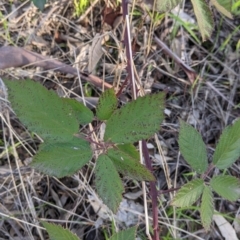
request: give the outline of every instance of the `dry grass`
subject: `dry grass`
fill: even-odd
[[[240,17],[229,20],[214,12],[216,26],[211,38],[207,42],[198,43],[180,24],[175,35],[172,30],[179,24],[169,16],[152,20],[142,5],[136,5],[132,17],[132,34],[135,44],[133,44],[135,50],[134,61],[139,84],[144,92],[167,91],[167,113],[161,131],[148,141],[158,188],[164,190],[180,186],[191,178],[191,170],[179,154],[178,143],[178,117],[182,118],[196,127],[202,135],[211,156],[220,134],[224,127],[232,123],[240,114],[239,108],[240,66],[240,54],[236,47],[240,37],[240,31],[236,30],[240,24]],[[143,207],[142,184],[124,179],[126,189],[123,202],[118,215],[114,216],[103,206],[94,189],[94,161],[72,177],[57,179],[45,176],[28,167],[28,163],[36,151],[41,140],[29,133],[11,111],[7,109],[3,87],[0,96],[1,107],[0,156],[1,161],[0,172],[0,239],[47,239],[46,233],[39,221],[44,220],[60,224],[74,232],[82,239],[104,239],[104,234],[110,236],[112,232],[133,224],[139,224],[138,235],[142,239],[147,239],[145,233],[145,221]],[[58,59],[83,71],[90,71],[118,89],[126,78],[126,57],[121,43],[123,27],[121,23],[112,31],[110,26],[102,23],[101,13],[105,5],[104,1],[95,1],[80,18],[74,17],[73,0],[49,1],[43,13],[41,13],[27,1],[13,3],[3,0],[0,4],[2,15],[0,19],[0,46],[9,45],[19,46],[38,53]],[[170,202],[173,192],[159,196],[159,222],[162,230],[161,235],[168,239],[223,239],[218,226],[213,223],[210,232],[206,233],[200,224],[200,218],[197,208],[182,210],[171,207]],[[82,98],[81,91],[90,92],[91,96],[97,98],[102,90],[85,83],[78,78],[29,66],[24,68],[3,70],[0,75],[13,79],[31,78],[41,82],[49,89],[55,89],[61,96]],[[195,88],[191,89],[190,83],[185,73],[157,45],[151,38],[154,29],[161,40],[188,65],[195,69],[201,78],[195,84]],[[229,215],[224,217],[232,224],[239,216],[239,202],[231,203],[215,196],[217,211]],[[240,166],[238,161],[228,170],[230,174],[239,177]],[[194,17],[190,2],[186,1],[184,10],[194,22]],[[123,104],[131,98],[129,89],[127,87],[121,97]],[[92,63],[96,50],[100,56],[98,63]],[[149,219],[151,223],[151,206],[148,205]],[[148,185],[146,185],[147,202],[149,202]],[[100,138],[101,132],[96,132],[96,138]],[[233,230],[238,234],[240,230],[237,228]],[[195,35],[199,38],[199,34],[196,30]]]

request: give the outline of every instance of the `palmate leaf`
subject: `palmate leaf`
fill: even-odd
[[[62,98],[62,101],[66,103],[72,108],[73,112],[73,113],[76,117],[76,118],[80,124],[84,125],[89,123],[92,122],[94,116],[92,111],[81,103],[74,99],[64,98]]]
[[[80,240],[77,236],[67,229],[66,229],[61,226],[55,224],[49,223],[42,221],[41,222],[42,224],[46,229],[49,235],[50,239],[51,240]]]
[[[208,231],[210,228],[214,211],[213,200],[213,194],[209,186],[204,186],[204,188],[201,201],[200,216],[201,214],[201,221],[206,231]]]
[[[72,110],[69,105],[64,103],[61,98],[59,98],[55,92],[49,91],[39,83],[29,80],[14,81],[4,80],[5,83],[8,89],[8,93],[10,102],[13,109],[22,123],[26,126],[29,130],[34,132],[41,136],[45,140],[52,140],[60,142],[65,142],[71,140],[73,137],[74,133],[77,133],[79,128],[78,123],[75,116],[73,115]]]
[[[103,202],[105,204],[115,213],[116,213],[122,198],[122,194],[124,190],[121,180],[117,171],[114,165],[109,157],[103,154],[98,157],[95,170],[96,178],[95,180],[96,184],[96,190]]]
[[[117,144],[116,148],[109,149],[107,153],[107,155],[112,161],[118,172],[133,179],[141,181],[155,181],[155,179],[151,172],[139,162],[139,153],[137,157],[138,158],[135,158],[136,154],[133,150],[134,146],[129,144],[126,144],[122,146]]]
[[[32,0],[33,4],[38,8],[41,10],[39,11],[43,11],[44,7],[46,3],[46,0]]]
[[[117,106],[117,98],[115,94],[114,89],[109,89],[102,93],[102,94],[99,99],[99,101],[96,110],[96,114],[98,118],[98,119],[103,120],[108,120],[114,111],[116,110]]]
[[[184,158],[193,169],[199,173],[204,173],[206,170],[208,165],[206,148],[201,136],[197,131],[197,130],[190,125],[180,120],[180,122],[179,143],[180,151]]]
[[[213,30],[214,23],[213,19],[212,14],[206,1],[207,0],[191,0],[197,20],[198,24],[202,37],[203,41],[204,41],[209,38]]]
[[[240,154],[240,119],[233,124],[233,125],[226,128],[224,130],[217,145],[215,152],[213,156],[213,162],[217,168],[221,169],[225,169],[229,167],[239,158]]]
[[[235,201],[240,198],[240,180],[232,176],[226,176],[221,175],[219,176],[213,177],[210,182],[210,184],[213,189],[217,194],[226,199],[230,201]]]
[[[117,233],[116,233],[109,238],[108,240],[131,240],[135,239],[136,235],[136,233],[137,227],[131,227],[131,228],[121,231]]]
[[[173,200],[171,204],[172,205],[179,207],[188,207],[192,205],[192,204],[196,202],[202,193],[204,188],[204,181],[201,179],[196,179],[189,182],[183,186],[181,188],[177,193]]]
[[[83,139],[74,137],[71,141],[63,143],[54,143],[48,142],[41,144],[38,153],[34,157],[31,166],[44,173],[53,176],[60,178],[65,176],[69,176],[73,174],[81,168],[88,162],[90,161],[92,156],[92,152],[89,143]]]
[[[212,4],[216,7],[217,10],[229,18],[232,18],[231,9],[232,11],[232,0],[210,0]]]
[[[139,140],[147,138],[154,134],[154,133],[160,129],[160,125],[164,117],[163,113],[164,103],[164,93],[157,93],[159,94],[148,95],[143,97],[139,97],[138,99],[127,104],[120,109],[118,109],[113,113],[109,119],[106,124],[106,128],[104,138],[105,142],[106,141],[117,143],[132,143]]]

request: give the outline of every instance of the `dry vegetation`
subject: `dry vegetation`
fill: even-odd
[[[178,153],[178,118],[186,120],[199,130],[208,148],[209,157],[213,153],[217,140],[224,127],[232,123],[240,114],[239,108],[240,70],[240,19],[238,15],[232,20],[227,19],[213,11],[216,24],[211,40],[201,43],[190,1],[185,1],[183,10],[177,10],[172,14],[179,15],[179,20],[171,15],[149,14],[143,4],[136,4],[131,16],[132,44],[138,84],[148,93],[163,91],[167,92],[166,105],[166,117],[160,132],[153,139],[147,139],[159,191],[179,187],[192,177],[191,170]],[[94,161],[72,177],[57,179],[44,176],[27,166],[38,147],[40,140],[26,129],[7,106],[4,86],[1,82],[0,96],[1,110],[0,149],[0,239],[47,239],[46,231],[41,227],[39,220],[46,220],[60,224],[74,232],[82,239],[104,239],[114,231],[138,224],[138,239],[147,239],[145,232],[146,227],[141,183],[124,179],[125,193],[118,213],[114,216],[103,206],[95,192],[93,169]],[[83,72],[88,72],[119,89],[126,79],[126,58],[122,44],[123,26],[121,17],[117,9],[115,13],[106,11],[106,3],[111,10],[117,7],[109,1],[94,0],[79,18],[71,0],[48,1],[43,12],[39,12],[29,1],[15,1],[11,3],[6,0],[0,2],[0,47],[9,45],[16,46],[56,59]],[[231,224],[223,232],[216,218],[212,225],[210,232],[206,233],[200,223],[198,208],[184,210],[170,207],[170,202],[174,192],[167,192],[159,196],[159,222],[163,239],[224,239],[224,234],[240,233],[239,220],[239,201],[232,203],[215,196],[215,210],[228,215],[222,215]],[[81,99],[84,91],[85,100],[94,106],[103,89],[88,83],[85,79],[76,76],[29,65],[21,68],[9,68],[0,71],[1,77],[16,79],[30,78],[41,82],[49,89],[55,89],[60,96]],[[189,78],[178,64],[156,44],[152,36],[153,31],[186,65],[192,67],[199,76],[193,86]],[[130,87],[126,86],[123,90],[120,99],[122,104],[132,99]],[[229,171],[232,176],[240,177],[240,166],[238,161]],[[195,33],[195,38],[184,27],[181,21],[188,21],[188,27]],[[151,205],[148,203],[148,212],[151,226]],[[149,201],[148,185],[145,190]],[[95,134],[100,137],[102,129]]]

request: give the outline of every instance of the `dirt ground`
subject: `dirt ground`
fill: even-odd
[[[236,16],[232,19],[225,18],[213,9],[215,27],[210,39],[202,43],[190,1],[185,1],[183,7],[165,15],[149,13],[142,3],[136,4],[130,15],[132,44],[136,76],[138,81],[145,93],[166,92],[165,119],[157,136],[147,140],[158,191],[180,187],[193,177],[192,170],[179,153],[178,141],[179,119],[183,119],[194,126],[201,134],[206,144],[210,160],[223,129],[240,117],[239,101],[240,77],[240,16]],[[59,96],[81,100],[83,92],[88,104],[93,110],[103,89],[109,87],[120,89],[127,77],[126,66],[126,56],[122,43],[124,27],[120,11],[114,2],[95,0],[78,17],[76,8],[71,0],[48,1],[42,13],[28,1],[13,1],[1,0],[0,5],[0,48],[7,46],[20,47],[17,51],[10,49],[6,56],[10,59],[8,67],[0,67],[0,77],[17,80],[29,78],[41,82],[46,88],[55,90]],[[147,239],[145,213],[147,213],[151,232],[152,213],[148,182],[146,186],[148,209],[144,209],[142,183],[123,178],[125,191],[118,213],[114,215],[102,204],[95,191],[93,168],[95,163],[94,159],[74,176],[58,179],[43,175],[28,166],[40,143],[40,139],[27,130],[7,106],[5,85],[0,81],[0,102],[1,118],[0,141],[0,239],[48,239],[46,232],[40,223],[41,219],[59,224],[77,234],[79,238],[86,240],[105,239],[114,232],[138,224],[137,239]],[[180,209],[171,207],[170,202],[175,192],[167,192],[159,196],[159,209],[158,216],[162,239],[236,239],[232,236],[240,236],[240,202],[229,202],[215,195],[215,211],[221,213],[214,218],[209,232],[205,232],[201,224],[198,208]],[[186,65],[196,72],[192,75],[187,75],[182,66],[161,48],[154,38],[153,33]],[[32,55],[21,59],[26,66],[14,64],[21,54],[27,54],[19,49],[26,50],[30,53],[37,53],[42,64],[31,64]],[[120,97],[120,105],[132,100],[131,89],[127,84]],[[239,160],[227,171],[231,175],[240,178],[240,164]],[[56,60],[55,65],[49,65],[49,58]],[[226,221],[224,230],[219,220]],[[80,70],[82,74],[77,76],[76,70]],[[216,169],[213,175],[219,174]],[[84,126],[86,132],[89,126]]]

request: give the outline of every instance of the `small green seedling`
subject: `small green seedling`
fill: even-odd
[[[92,159],[93,152],[98,151],[93,155],[99,155],[96,161],[95,176],[96,174],[96,188],[99,195],[105,204],[114,212],[116,212],[122,199],[122,194],[124,190],[119,174],[120,173],[133,179],[144,181],[156,181],[151,172],[142,165],[139,161],[139,155],[133,144],[135,142],[149,137],[159,130],[163,118],[164,98],[164,93],[159,93],[142,97],[125,105],[125,106],[117,110],[117,99],[113,89],[109,89],[102,94],[96,109],[96,117],[100,120],[106,123],[104,141],[97,146],[97,150],[91,148],[90,144],[94,142],[91,138],[91,134],[88,136],[79,133],[79,124],[84,125],[90,123],[94,118],[93,114],[87,107],[73,99],[63,99],[58,97],[55,92],[49,91],[40,84],[31,80],[15,81],[4,80],[8,90],[10,101],[13,109],[21,121],[29,130],[34,132],[41,137],[44,141],[39,147],[38,153],[34,156],[31,166],[46,174],[60,178],[74,174]]]
[[[202,224],[206,230],[209,230],[214,211],[213,198],[213,191],[225,199],[231,201],[236,201],[240,196],[240,181],[235,177],[227,175],[220,175],[212,177],[210,181],[206,181],[206,177],[209,173],[215,167],[221,170],[224,170],[228,168],[240,157],[240,120],[237,120],[233,125],[226,128],[223,132],[217,145],[215,153],[214,152],[212,163],[208,165],[208,161],[206,148],[201,136],[192,126],[180,120],[180,126],[179,143],[180,151],[187,162],[197,173],[201,174],[201,177],[193,180],[181,187],[172,202],[172,205],[179,207],[189,207],[201,197],[201,201],[200,212]]]
[[[86,10],[87,6],[91,5],[90,4],[90,0],[73,0],[74,4],[74,14],[77,18],[78,17]]]

